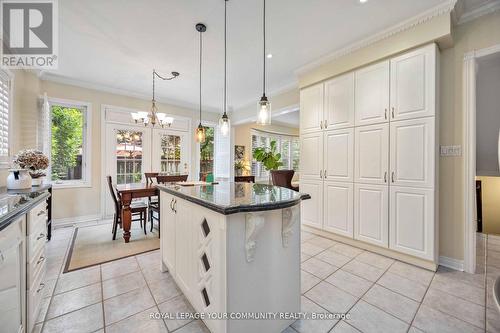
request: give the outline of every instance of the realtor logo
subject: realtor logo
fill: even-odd
[[[1,6],[1,16],[2,21],[1,28],[2,43],[1,66],[8,68],[57,69],[57,21],[57,0],[33,0],[29,1],[21,0],[0,0]]]

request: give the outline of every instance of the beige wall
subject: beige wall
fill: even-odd
[[[463,145],[464,138],[463,133],[462,84],[462,70],[464,53],[492,46],[500,43],[500,11],[456,27],[453,32],[453,46],[441,51],[440,66],[440,145]],[[417,46],[434,41],[438,41],[441,48],[448,47],[452,31],[449,16],[444,15],[435,18],[423,24],[340,58],[299,76],[300,87],[304,87],[363,65]],[[464,162],[463,157],[440,157],[439,186],[439,222],[440,226],[439,237],[439,255],[463,261],[464,255],[464,181]]]

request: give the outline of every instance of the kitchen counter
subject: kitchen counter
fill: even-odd
[[[44,186],[40,186],[39,188],[34,188],[23,190],[8,190],[4,187],[0,187],[0,231],[2,230],[12,223],[18,217],[23,214],[24,214],[40,202],[47,199],[50,195],[48,192],[48,187]]]
[[[197,204],[221,214],[226,215],[244,212],[255,212],[287,208],[298,204],[302,200],[310,199],[309,195],[294,191],[287,188],[264,184],[221,182],[216,184],[210,185],[183,186],[179,185],[157,185],[160,190]]]

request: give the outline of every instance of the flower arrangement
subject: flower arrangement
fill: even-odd
[[[19,152],[14,158],[13,163],[21,169],[27,169],[29,172],[32,178],[37,178],[44,177],[46,174],[45,170],[49,167],[49,161],[48,157],[44,155],[41,151],[34,149],[26,149]]]

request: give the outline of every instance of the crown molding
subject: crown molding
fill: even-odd
[[[359,50],[375,43],[388,38],[394,35],[410,29],[416,26],[423,24],[432,19],[439,16],[449,14],[452,12],[458,0],[448,0],[443,3],[415,16],[369,37],[361,40],[350,45],[318,59],[306,65],[301,67],[295,71],[295,75],[299,76],[308,72],[326,63]]]
[[[500,0],[495,0],[491,2],[477,8],[471,11],[463,13],[459,18],[457,24],[458,25],[460,25],[471,21],[476,19],[480,17],[497,11],[500,10]]]

